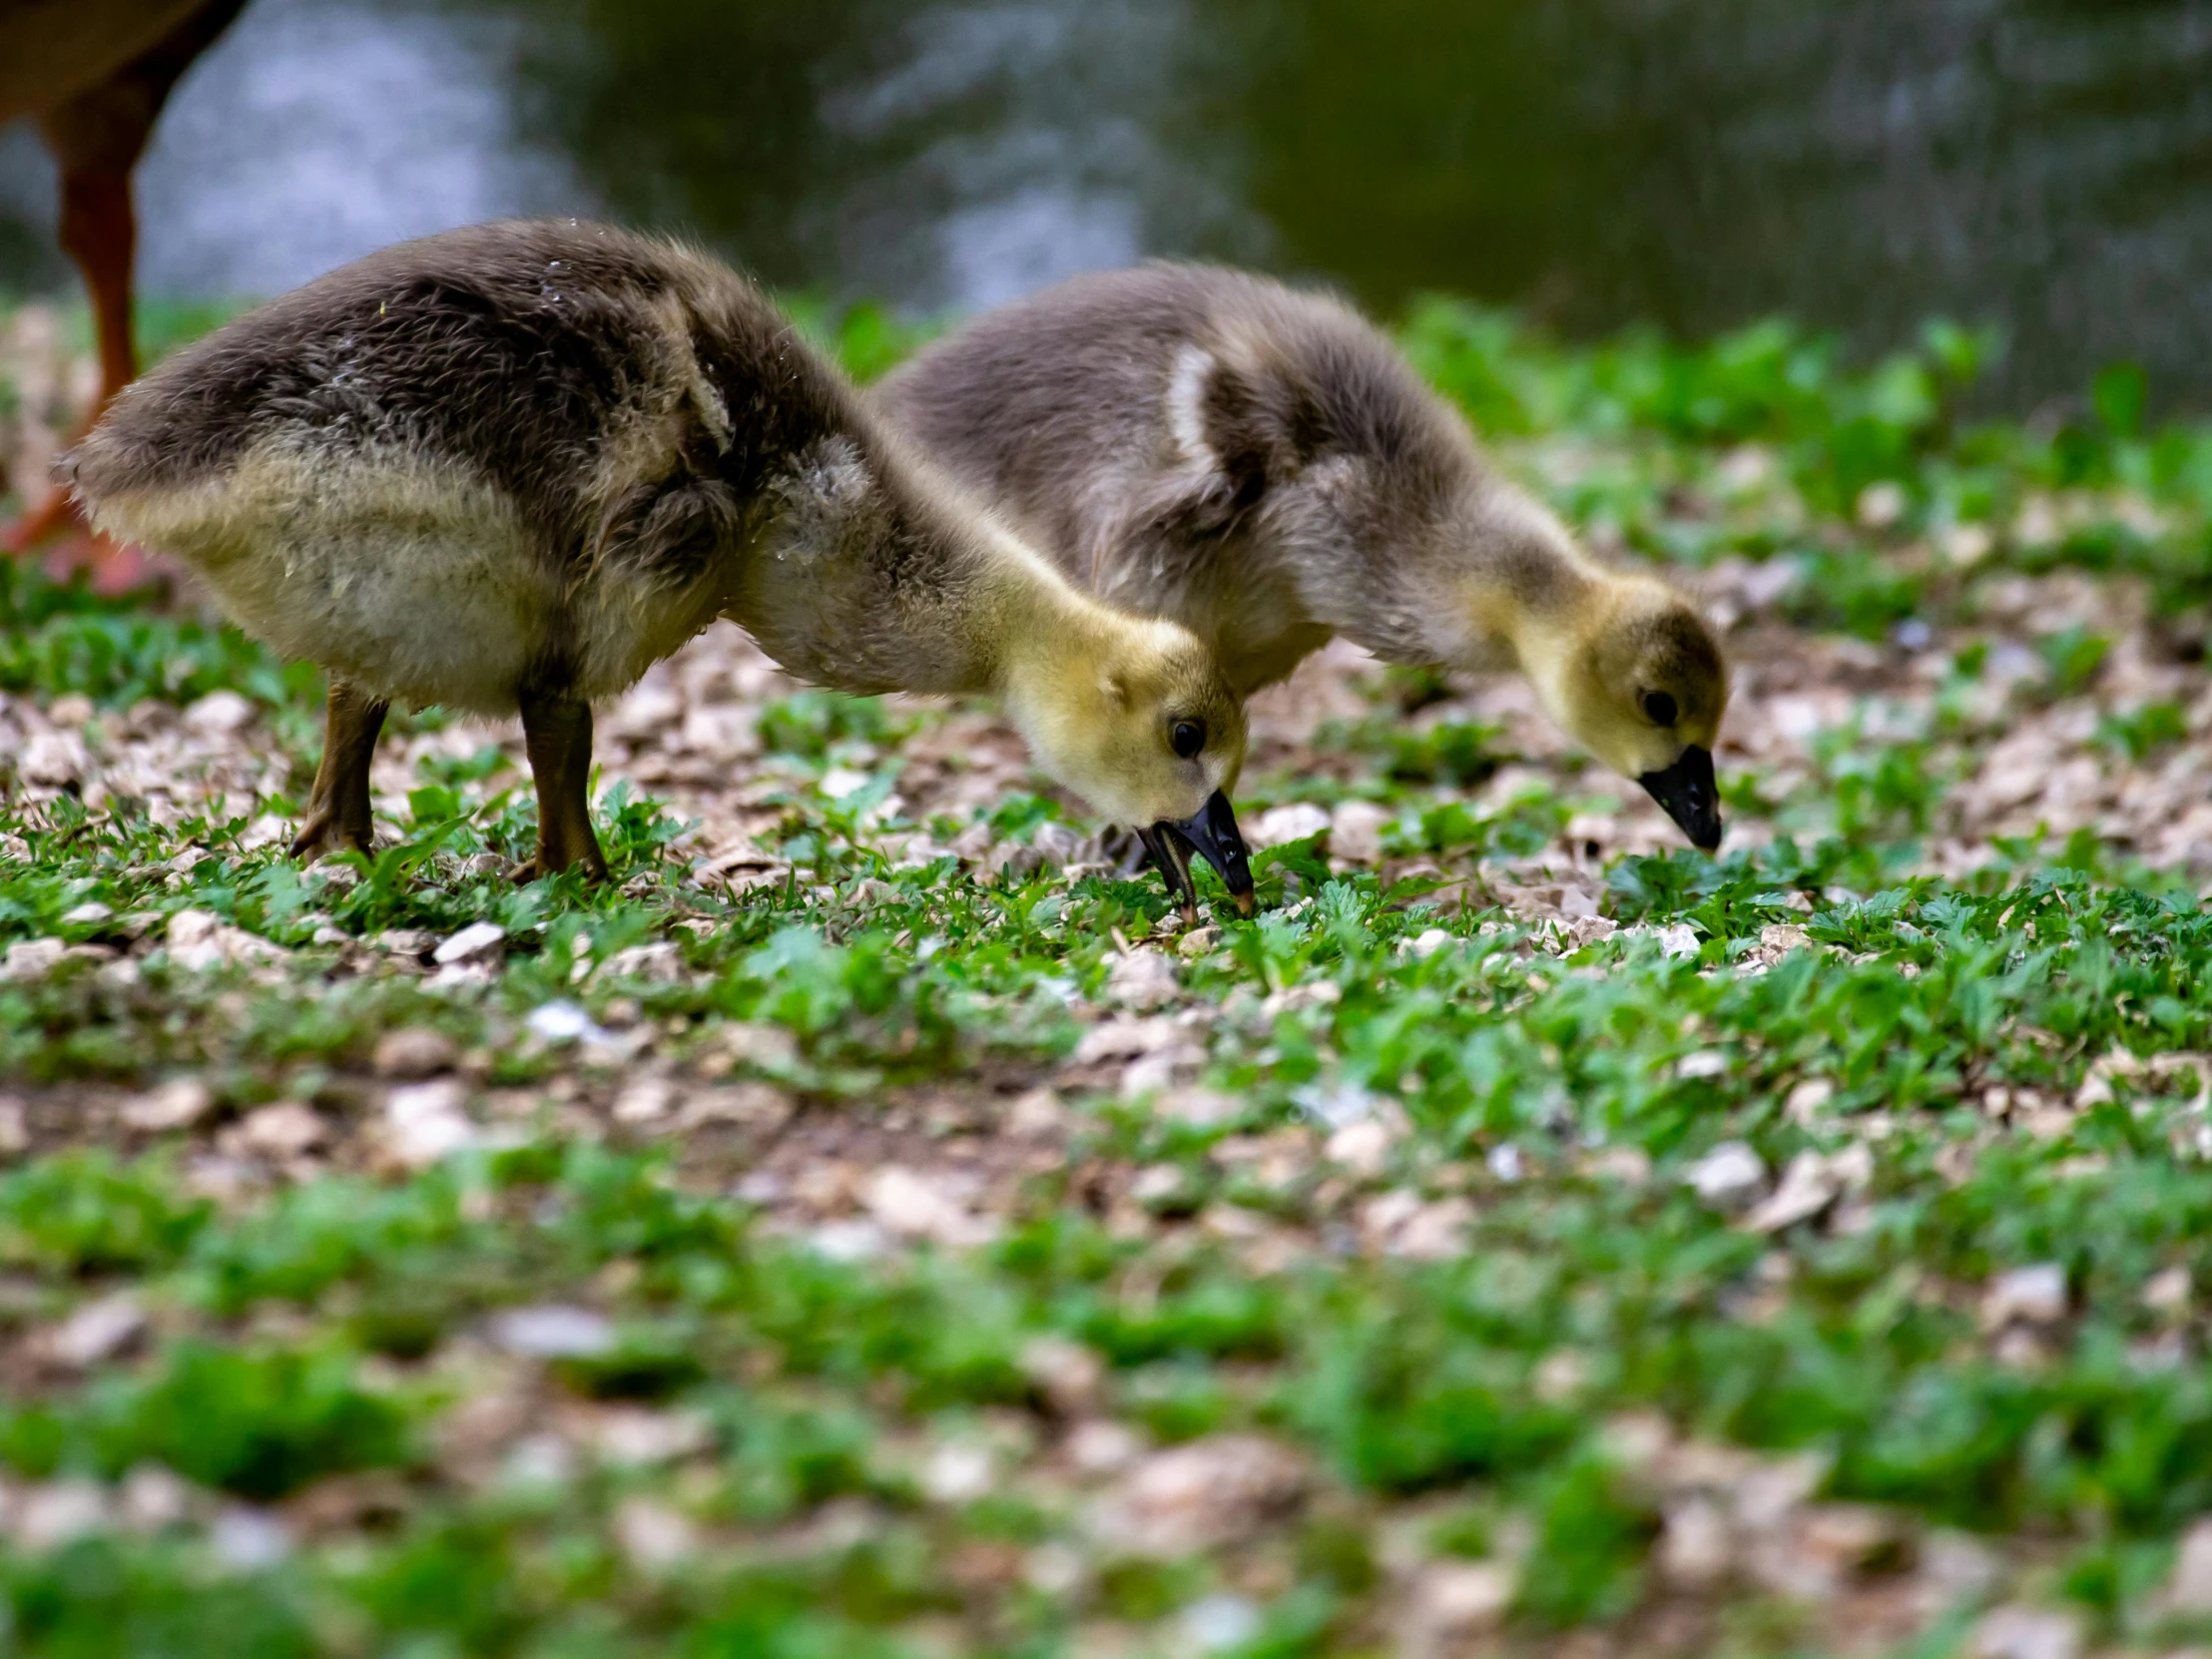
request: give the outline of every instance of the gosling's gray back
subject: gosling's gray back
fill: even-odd
[[[341,269],[231,323],[130,387],[72,459],[74,484],[90,504],[141,503],[140,520],[176,525],[177,547],[264,637],[399,697],[508,708],[504,663],[478,687],[440,687],[459,667],[423,657],[440,618],[420,610],[502,583],[533,662],[519,670],[602,696],[730,605],[790,670],[858,691],[927,682],[914,654],[940,659],[970,573],[962,505],[906,459],[848,387],[751,283],[713,261],[657,240],[575,221],[484,225],[396,246]],[[379,610],[355,602],[349,623],[388,634],[345,662],[335,620],[276,615],[296,599],[376,592]],[[289,560],[323,559],[319,585],[277,580],[262,543]],[[250,500],[242,475],[271,454],[283,458],[284,483]],[[451,570],[446,592],[426,559],[472,560],[484,541],[500,545],[488,569]],[[374,658],[412,655],[379,686]]]
[[[875,389],[877,403],[960,481],[982,492],[1075,580],[1115,603],[1182,621],[1211,642],[1243,692],[1281,676],[1334,630],[1393,661],[1434,662],[1482,656],[1481,641],[1463,636],[1465,601],[1442,584],[1478,555],[1492,580],[1539,605],[1561,578],[1557,527],[1485,466],[1462,425],[1374,326],[1341,302],[1237,272],[1155,263],[1130,271],[1086,276],[980,318],[922,351]]]

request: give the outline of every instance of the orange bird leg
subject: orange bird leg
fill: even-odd
[[[101,383],[98,401],[72,439],[82,436],[111,398],[136,376],[137,362],[132,313],[132,273],[136,236],[129,169],[100,167],[68,170],[63,177],[60,242],[82,273],[91,300],[100,353]],[[56,489],[6,532],[5,547],[18,554],[58,537],[69,538],[49,562],[53,574],[63,578],[76,565],[90,563],[97,589],[117,593],[139,584],[149,573],[144,555],[88,530],[66,490]]]
[[[74,171],[62,180],[61,244],[78,266],[87,284],[96,324],[101,370],[100,395],[92,419],[138,372],[132,305],[132,276],[137,234],[129,168]]]
[[[38,112],[42,135],[62,170],[60,241],[80,269],[89,292],[98,336],[101,372],[100,400],[85,420],[86,428],[136,373],[132,312],[132,271],[136,238],[131,178],[170,92],[194,61],[237,16],[245,0],[197,0],[156,43],[102,78]],[[19,552],[66,535],[48,563],[60,576],[89,563],[95,589],[115,594],[143,584],[160,570],[145,554],[90,532],[67,492],[55,490],[20,522],[0,532],[0,550]]]

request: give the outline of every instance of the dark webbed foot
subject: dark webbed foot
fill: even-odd
[[[581,866],[585,874],[593,880],[603,881],[608,878],[608,869],[595,844],[589,855],[571,860],[569,864],[549,865],[543,848],[532,856],[514,863],[508,871],[509,880],[518,885],[523,885],[549,874],[558,874],[565,868]]]
[[[333,812],[325,809],[309,812],[289,845],[290,856],[310,861],[325,854],[352,851],[367,853],[372,850],[372,836],[364,830],[350,830],[341,824]]]

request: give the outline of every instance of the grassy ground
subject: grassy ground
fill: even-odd
[[[2212,1273],[2212,922],[2194,894],[2212,872],[2204,752],[2212,433],[2144,429],[2140,378],[2122,370],[2026,428],[1956,418],[1983,343],[1948,328],[1867,371],[1778,326],[1687,349],[1640,337],[1573,351],[1441,302],[1403,325],[1417,361],[1602,548],[1685,566],[1729,629],[1740,681],[1722,761],[1733,833],[1720,859],[1682,851],[1655,808],[1564,752],[1517,685],[1455,685],[1329,652],[1261,702],[1244,800],[1265,906],[1182,934],[1156,879],[1121,879],[987,712],[836,699],[791,687],[731,629],[708,634],[605,717],[600,812],[617,884],[505,883],[532,821],[513,731],[401,720],[377,766],[384,851],[302,871],[279,852],[318,743],[314,680],[197,618],[107,607],[13,572],[0,637],[0,1650],[30,1654],[677,1656],[1953,1653],[2043,1659],[2212,1638],[2212,1386],[2201,1358]],[[5,457],[32,471],[85,379],[66,326],[22,310],[4,322]],[[865,314],[831,330],[864,367],[902,343]]]

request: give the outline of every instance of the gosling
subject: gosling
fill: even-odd
[[[1654,577],[1610,571],[1586,555],[1558,519],[1488,466],[1461,418],[1423,384],[1382,333],[1346,305],[1240,272],[1155,263],[1130,271],[1081,277],[975,320],[921,351],[874,389],[876,405],[1100,599],[1184,624],[1212,647],[1240,697],[1280,679],[1336,632],[1389,662],[1525,674],[1550,718],[1607,766],[1644,786],[1700,848],[1717,848],[1723,833],[1711,751],[1729,694],[1727,667],[1710,627],[1688,600]]]
[[[369,757],[391,702],[521,717],[540,812],[536,851],[516,877],[606,868],[588,812],[593,701],[616,695],[719,616],[731,616],[794,675],[850,693],[998,694],[1044,770],[1112,820],[1137,827],[1191,914],[1190,850],[1208,857],[1248,911],[1253,883],[1228,798],[1245,750],[1242,708],[1204,646],[1175,623],[1129,617],[1079,592],[877,419],[755,287],[721,264],[676,244],[572,221],[486,224],[391,247],[236,319],[125,390],[63,468],[98,528],[185,562],[241,625],[278,652],[328,669],[326,743],[294,853],[370,847]]]

